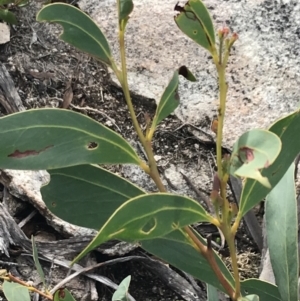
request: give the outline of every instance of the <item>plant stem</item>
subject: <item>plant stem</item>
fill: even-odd
[[[222,157],[222,151],[223,131],[225,115],[226,105],[226,100],[228,87],[226,81],[226,67],[229,56],[229,50],[226,50],[224,54],[223,60],[215,56],[213,57],[215,65],[216,65],[219,79],[219,100],[220,100],[218,112],[218,120],[217,141],[216,146],[218,175],[220,183],[220,195],[224,201],[222,209],[222,216],[221,229],[224,235],[228,245],[230,253],[233,273],[235,280],[235,290],[234,294],[231,298],[235,301],[240,297],[240,280],[235,246],[234,241],[236,230],[230,226],[228,219],[229,209],[229,203],[226,197],[226,189],[227,181],[224,172],[227,173],[228,172],[223,170]],[[219,57],[223,57],[222,49],[220,49]],[[235,227],[238,225],[233,225]]]
[[[112,66],[121,84],[134,127],[147,155],[149,167],[149,170],[142,168],[148,173],[155,183],[160,192],[165,192],[167,191],[161,180],[154,157],[151,144],[151,140],[148,140],[143,133],[140,127],[133,107],[128,84],[126,62],[125,40],[124,36],[125,32],[119,28],[119,39],[121,59],[121,65],[122,71],[120,72],[115,65]],[[202,243],[187,225],[184,229],[197,248],[209,263],[220,282],[230,297],[234,297],[235,293],[233,288],[229,282],[224,276],[217,263],[212,249],[207,247]],[[222,156],[221,149],[222,141],[222,132],[225,110],[225,106],[227,87],[225,81],[225,73],[224,70],[220,74],[220,87],[223,86],[220,94],[220,98],[224,104],[222,108],[223,112],[220,111],[219,117],[221,117],[221,122],[218,126],[218,132],[221,133],[218,137],[219,152],[217,149],[217,154],[219,154],[218,161],[218,170],[220,179],[222,179]],[[225,185],[225,196],[226,194],[226,183]]]
[[[22,285],[28,289],[29,290],[33,292],[37,293],[41,296],[47,299],[52,300],[54,300],[53,299],[52,295],[45,294],[44,292],[40,291],[37,289],[31,286],[30,286],[25,282],[17,278],[10,274],[8,274],[8,276],[9,280]]]
[[[149,170],[143,168],[151,177],[157,186],[160,192],[165,192],[167,191],[160,178],[156,163],[152,149],[151,142],[146,139],[139,125],[133,106],[130,94],[128,83],[126,62],[125,39],[124,34],[126,33],[120,29],[119,34],[119,38],[121,59],[122,73],[116,71],[116,75],[117,75],[122,87],[126,101],[131,117],[134,127],[139,139],[143,146],[148,158]]]
[[[224,66],[225,61],[221,66],[217,61],[216,64],[219,77],[219,96],[220,102],[218,112],[218,120],[217,139],[216,143],[217,161],[218,174],[220,182],[221,182],[221,196],[225,201],[226,195],[223,194],[226,193],[226,185],[225,188],[224,189],[224,184],[227,185],[223,182],[222,156],[222,147],[223,133],[224,121],[226,104],[227,86],[225,75],[225,64]]]
[[[119,78],[120,83],[121,83],[125,98],[131,117],[135,130],[142,144],[144,145],[145,139],[144,135],[139,125],[132,103],[128,84],[127,74],[126,61],[125,44],[124,31],[120,31],[119,34],[120,51],[121,57],[122,75],[121,79]]]
[[[238,215],[237,215],[234,223],[231,228],[231,232],[233,236],[234,234],[234,237],[240,224],[240,222],[242,218],[241,212],[239,211]]]
[[[188,235],[192,240],[200,252],[205,258],[208,262],[216,275],[221,284],[224,288],[230,297],[232,298],[236,295],[231,285],[227,279],[224,276],[222,272],[216,262],[214,254],[212,249],[202,244],[201,242],[193,232],[189,226],[185,226],[184,229]]]
[[[218,120],[218,124],[216,145],[218,177],[220,182],[220,195],[223,200],[222,213],[222,222],[226,223],[229,210],[229,204],[226,198],[226,184],[227,186],[226,179],[224,182],[224,173],[222,163],[222,151],[223,131],[225,114],[226,106],[227,86],[226,79],[226,73],[225,75],[227,61],[228,57],[224,56],[223,62],[219,57],[223,56],[221,48],[219,55],[212,56],[217,69],[219,81],[219,97]],[[219,63],[222,62],[222,64]]]
[[[229,248],[231,259],[231,263],[233,271],[235,282],[235,293],[233,298],[232,298],[234,301],[238,299],[240,296],[240,279],[237,261],[236,250],[235,246],[234,239],[235,236],[230,231],[228,236],[227,237],[224,235],[226,238],[227,243]]]

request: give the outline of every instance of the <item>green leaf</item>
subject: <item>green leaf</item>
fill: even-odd
[[[2,286],[2,289],[7,301],[28,301],[32,300],[30,298],[29,292],[27,288],[17,283],[5,281],[4,282]]]
[[[78,113],[67,110],[57,109],[40,109],[25,111],[0,118],[0,139],[1,143],[0,154],[0,168],[15,169],[51,169],[83,164],[128,163],[139,164],[140,160],[135,152],[128,142],[116,133],[90,118]]]
[[[299,271],[298,248],[298,230],[296,193],[294,179],[294,173],[295,167],[294,162],[283,177],[267,196],[266,201],[266,222],[267,238],[271,262],[276,281],[281,297],[282,301],[289,301],[298,300],[298,279]]]
[[[122,281],[119,285],[117,289],[113,295],[112,297],[112,301],[129,301],[128,294],[129,287],[131,279],[131,276],[127,276],[126,278],[122,280]]]
[[[209,222],[212,218],[198,202],[187,197],[170,194],[155,193],[157,194],[142,195],[129,200],[119,207],[100,230],[97,235],[89,245],[73,260],[77,261],[83,257],[89,252],[104,242],[113,239],[117,239],[132,242],[156,238],[167,234],[175,230],[196,222],[205,221]]]
[[[38,253],[34,238],[33,234],[32,237],[32,241],[33,257],[36,269],[39,275],[41,280],[43,283],[44,289],[47,289],[46,285],[45,276],[42,268],[39,261],[38,257]]]
[[[281,142],[278,136],[271,132],[265,130],[255,129],[244,133],[238,140],[234,145],[231,160],[230,173],[236,176],[255,179],[263,185],[269,188],[271,188],[268,178],[261,175],[260,170],[268,167],[273,163],[280,152],[281,148]]]
[[[19,2],[18,2],[17,6],[21,8],[22,7],[24,7],[28,5],[29,4],[29,0],[23,0]]]
[[[249,296],[242,297],[237,300],[239,301],[258,301],[261,299],[256,295],[247,295]]]
[[[15,0],[0,0],[0,4],[1,6],[4,5],[10,4],[15,2]]]
[[[195,278],[207,283],[215,287],[220,291],[225,292],[223,287],[207,261],[194,246],[187,236],[183,229],[179,230],[176,230],[162,237],[149,240],[145,240],[141,241],[141,247],[150,253],[177,268],[189,274]],[[219,256],[214,251],[215,258],[218,265],[224,276],[232,286],[234,289],[234,280],[231,274]],[[201,242],[206,245],[205,241],[195,230],[194,233]]]
[[[160,100],[158,107],[157,107],[155,116],[153,120],[152,128],[154,128],[165,118],[170,114],[178,107],[179,103],[178,87],[179,81],[179,74],[183,76],[187,79],[191,81],[196,81],[195,77],[193,75],[188,69],[187,67],[183,66],[176,71],[175,72],[172,78],[164,92]]]
[[[97,166],[87,165],[81,165],[66,168],[50,170],[51,180],[49,184],[41,188],[41,193],[44,201],[48,208],[58,217],[70,223],[93,229],[100,229],[118,207],[128,200],[139,195],[146,194],[143,190],[134,185],[128,181],[104,169]]]
[[[269,181],[272,187],[275,187],[276,185],[283,176],[300,151],[300,141],[299,137],[300,127],[300,110],[299,110],[279,120],[272,125],[269,130],[278,136],[281,140],[282,144],[282,148],[280,153],[273,164],[269,167],[262,170],[262,176],[268,178]],[[257,181],[248,178],[245,182],[241,197],[240,208],[240,215],[242,216],[259,203],[269,193],[271,189],[263,186]]]
[[[241,293],[244,295],[253,294],[259,296],[259,300],[262,301],[282,301],[277,287],[276,286],[258,279],[248,279],[244,281],[241,281]]]
[[[59,289],[55,292],[53,297],[53,301],[76,301],[72,295],[67,289],[63,288],[62,288],[60,289]]]
[[[1,9],[0,7],[0,20],[2,20],[10,24],[17,24],[18,22],[16,18],[15,14],[14,14],[7,9]]]
[[[207,284],[207,301],[219,301],[219,298],[217,289],[213,286],[209,284]]]
[[[206,7],[201,0],[190,0],[183,6],[185,7],[181,7],[177,4],[174,9],[180,13],[175,17],[175,21],[177,25],[184,33],[198,44],[206,49],[211,52],[215,45],[215,33],[213,24],[209,13]]]
[[[61,39],[66,42],[75,47],[81,51],[85,52],[110,66],[112,63],[112,57],[110,48],[105,36],[95,22],[86,14],[79,9],[71,5],[62,3],[55,3],[44,6],[38,13],[36,19],[41,22],[50,22],[57,23],[63,27],[63,32],[60,36]]]
[[[132,0],[119,0],[119,22],[121,22],[123,20],[127,20],[130,13],[133,11],[134,5]]]

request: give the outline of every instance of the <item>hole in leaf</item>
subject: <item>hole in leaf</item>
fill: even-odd
[[[98,147],[98,143],[94,142],[89,142],[88,144],[88,148],[89,150],[93,150],[97,148]]]
[[[195,35],[197,35],[198,31],[196,30],[194,30],[193,33]]]
[[[143,233],[147,235],[151,233],[156,227],[156,219],[154,218],[150,218],[152,219],[148,220],[141,230]]]
[[[43,152],[52,147],[54,146],[52,145],[51,145],[39,150],[33,150],[19,151],[18,149],[16,150],[12,153],[8,155],[8,157],[17,158],[22,158],[30,156],[34,156],[39,154]]]
[[[245,146],[246,147],[241,147],[239,151],[240,153],[240,158],[243,163],[248,163],[254,160],[254,153],[253,149],[249,148]]]
[[[64,299],[65,297],[65,293],[64,289],[60,288],[58,294],[60,299]]]
[[[56,205],[56,202],[52,202],[51,205],[52,207],[56,207],[57,203]]]

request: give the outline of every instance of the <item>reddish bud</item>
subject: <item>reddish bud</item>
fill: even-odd
[[[215,132],[213,133],[217,134],[218,126],[218,120],[216,119],[214,119],[211,124],[211,128],[212,132]]]
[[[213,190],[211,193],[210,198],[213,204],[216,205],[216,203],[219,207],[223,206],[224,202],[224,201],[221,197],[217,191]]]
[[[214,174],[213,183],[213,191],[215,191],[219,192],[220,190],[221,185],[220,180],[217,173]]]
[[[232,40],[233,38],[235,42],[238,38],[239,38],[237,33],[233,33],[232,36]]]

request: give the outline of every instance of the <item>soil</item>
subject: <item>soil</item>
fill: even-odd
[[[121,90],[111,82],[107,68],[94,59],[80,53],[57,38],[61,30],[57,25],[36,23],[35,16],[42,3],[37,1],[22,9],[15,12],[19,21],[18,25],[11,27],[11,39],[9,43],[0,46],[0,61],[5,65],[14,81],[15,85],[24,105],[27,109],[48,107],[67,108],[87,115],[104,124],[132,142],[137,140]],[[184,163],[187,168],[196,169],[200,161],[214,155],[214,142],[202,142],[191,133],[195,129],[183,124],[174,115],[163,121],[155,135],[153,146],[156,155],[161,157],[159,164],[161,171],[173,164]],[[181,300],[177,295],[155,275],[154,275],[139,263],[133,262],[121,263],[102,269],[100,273],[118,283],[127,275],[132,274],[130,291],[137,300]],[[257,277],[259,257],[255,246],[242,227],[238,235],[237,245],[240,255],[240,266],[243,277]],[[145,127],[145,115],[154,116],[156,106],[155,101],[138,95],[132,95],[134,105],[140,124]],[[59,235],[49,228],[42,216],[38,216],[28,224],[24,230],[28,236],[42,231],[55,234],[56,239]],[[102,285],[97,285],[100,300],[111,300],[112,290]],[[208,194],[211,183],[205,183],[200,189]],[[0,105],[0,117],[8,113]],[[110,169],[121,171],[126,177],[126,172],[117,166]],[[209,127],[209,120],[206,124],[200,126]],[[229,255],[224,250],[224,259]],[[204,293],[205,295],[205,287],[201,284]],[[210,168],[214,168],[213,162]]]

